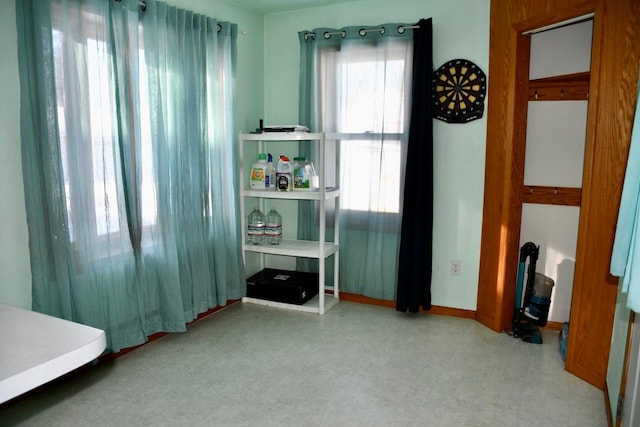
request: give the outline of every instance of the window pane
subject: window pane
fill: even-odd
[[[115,163],[114,155],[117,151],[116,142],[112,136],[110,83],[109,76],[109,54],[105,43],[97,40],[88,39],[86,51],[87,57],[87,69],[89,96],[90,126],[92,145],[91,149],[92,157],[96,226],[97,235],[103,235],[113,232],[119,231],[119,223],[118,200]]]
[[[343,186],[341,200],[342,207],[349,210],[372,211],[392,213],[399,213],[401,148],[399,140],[392,141],[351,140],[342,142],[341,147],[342,166],[341,164]]]

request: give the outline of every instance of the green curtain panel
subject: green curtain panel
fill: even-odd
[[[181,332],[199,313],[241,297],[245,291],[245,274],[242,259],[237,175],[233,167],[238,160],[234,106],[237,26],[151,0],[141,7],[137,0],[16,0],[21,86],[21,126],[22,156],[32,273],[33,310],[105,329],[111,351],[143,343],[149,335],[160,331]]]
[[[314,131],[336,132],[343,135],[340,145],[340,263],[340,291],[386,300],[395,300],[402,207],[404,171],[409,124],[411,93],[413,29],[411,24],[392,23],[373,26],[355,26],[338,29],[320,28],[299,33],[301,58],[300,63],[299,122]],[[298,224],[298,238],[313,239],[317,228],[317,207],[309,202],[299,203]],[[313,268],[307,260],[298,260],[297,269]],[[305,144],[301,144],[301,152],[314,158]],[[333,262],[327,262],[329,272]]]

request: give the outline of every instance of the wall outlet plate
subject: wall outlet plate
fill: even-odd
[[[461,261],[459,260],[451,260],[451,265],[450,274],[454,276],[460,276],[461,274]]]

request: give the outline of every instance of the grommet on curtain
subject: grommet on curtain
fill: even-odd
[[[420,27],[419,25],[415,25],[409,26],[401,25],[397,27],[397,32],[400,34],[404,34],[407,29],[419,29]]]
[[[380,32],[380,35],[384,35],[385,33],[385,29],[384,27],[380,27],[380,28],[371,29],[367,29],[361,28],[358,33],[361,37],[365,37],[368,32],[371,31],[376,31]]]
[[[218,32],[222,31],[222,27],[218,22],[217,24],[217,30]]]
[[[339,35],[343,38],[347,37],[346,36],[346,31],[342,30],[344,31],[330,32],[325,32],[323,35],[325,39],[329,39],[334,35]]]
[[[304,34],[304,39],[307,40],[308,40],[309,37],[315,40],[316,36],[316,34],[312,32],[308,32]]]

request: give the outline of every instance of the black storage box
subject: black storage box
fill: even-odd
[[[319,278],[318,273],[312,273],[266,268],[247,279],[247,297],[300,305],[305,303],[318,294]]]

